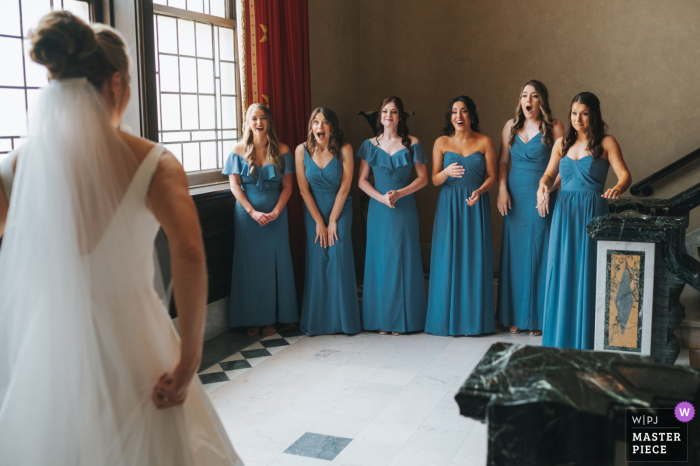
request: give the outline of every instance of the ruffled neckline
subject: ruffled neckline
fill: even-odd
[[[367,150],[364,158],[369,165],[375,167],[381,167],[386,175],[398,181],[402,181],[400,174],[396,171],[400,168],[412,165],[417,162],[420,163],[427,163],[424,154],[421,158],[421,154],[423,155],[422,144],[419,142],[410,146],[410,148],[404,148],[391,155],[368,140],[363,144],[368,144],[372,149]]]
[[[266,163],[261,167],[254,164],[255,168],[251,174],[251,165],[246,161],[244,157],[234,152],[232,154],[238,158],[239,170],[237,170],[241,176],[246,176],[256,180],[256,186],[260,188],[271,188],[271,182],[276,182],[281,181],[282,177],[281,172],[281,167],[272,163]],[[291,152],[284,153],[283,157]]]

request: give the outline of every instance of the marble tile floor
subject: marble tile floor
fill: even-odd
[[[395,336],[364,332],[353,336],[333,335],[312,337],[278,334],[263,339],[201,372],[200,376],[221,419],[237,451],[247,466],[335,465],[450,466],[484,465],[486,460],[486,426],[460,415],[453,396],[492,343],[502,341],[541,345],[541,337],[529,337],[527,333],[512,335],[500,327],[495,334],[475,337],[438,337],[423,333]]]

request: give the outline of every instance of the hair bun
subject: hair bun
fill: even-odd
[[[58,79],[85,76],[85,68],[81,65],[88,61],[98,48],[93,29],[81,20],[69,12],[65,11],[57,11],[45,15],[40,21],[36,29],[32,30],[29,36],[32,46],[30,53],[32,60],[47,67],[53,79]]]

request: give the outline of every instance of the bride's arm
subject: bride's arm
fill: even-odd
[[[207,281],[205,258],[202,236],[197,212],[189,191],[187,178],[181,164],[172,154],[166,152],[159,162],[149,193],[150,209],[161,225],[168,239],[170,251],[174,293],[178,311],[181,342],[181,354],[179,363],[172,372],[163,375],[154,389],[152,398],[158,408],[164,408],[180,404],[184,402],[189,384],[194,376],[201,360],[206,313]]]

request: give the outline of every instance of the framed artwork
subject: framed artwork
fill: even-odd
[[[595,328],[594,349],[598,351],[608,351],[646,355],[650,355],[654,277],[655,243],[604,241],[598,241],[597,260]]]

